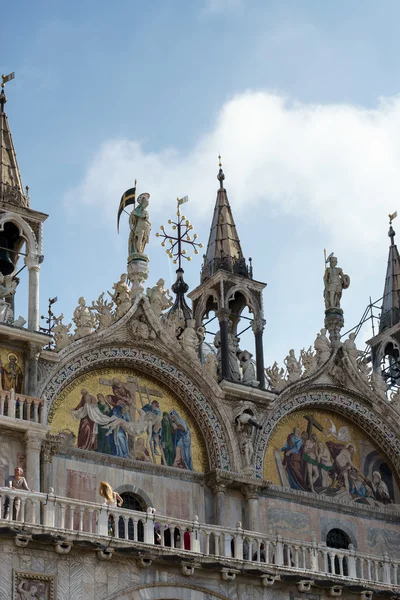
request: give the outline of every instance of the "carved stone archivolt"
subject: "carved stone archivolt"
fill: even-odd
[[[201,424],[208,453],[209,464],[211,468],[219,468],[223,470],[231,470],[231,461],[227,441],[230,435],[225,426],[225,419],[211,403],[208,398],[213,396],[210,390],[205,393],[181,370],[164,359],[147,351],[129,347],[103,346],[72,355],[59,368],[41,392],[48,398],[50,411],[56,409],[56,399],[62,390],[77,377],[96,368],[110,366],[122,366],[140,370],[147,373],[161,381],[172,389],[190,410],[197,423]],[[203,373],[200,364],[199,372]]]
[[[392,462],[398,473],[400,472],[400,439],[396,433],[389,425],[387,421],[374,410],[366,406],[366,404],[350,394],[338,393],[331,391],[323,391],[318,390],[305,392],[294,396],[288,396],[278,399],[274,408],[265,418],[263,425],[257,436],[255,446],[255,468],[257,477],[262,478],[265,452],[271,434],[281,419],[295,411],[309,407],[323,407],[344,415],[357,424],[371,437],[372,437],[386,454],[391,457]]]

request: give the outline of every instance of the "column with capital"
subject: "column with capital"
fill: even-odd
[[[229,356],[228,341],[229,327],[228,323],[230,314],[230,309],[220,309],[217,313],[220,329],[220,354],[221,358],[220,369],[220,375],[219,373],[221,379],[230,380],[229,365]]]
[[[259,490],[257,486],[249,485],[241,488],[241,493],[245,496],[247,503],[247,529],[251,531],[260,532],[259,507]]]
[[[26,471],[25,475],[29,488],[38,492],[40,491],[40,457],[42,442],[46,433],[42,432],[34,431],[28,431],[25,433]]]
[[[33,343],[28,343],[27,348],[28,368],[28,372],[27,385],[25,389],[25,393],[30,396],[37,397],[38,381],[38,360],[40,352],[43,347]]]
[[[263,333],[266,322],[262,317],[256,317],[252,323],[252,327],[255,339],[256,363],[256,371],[257,379],[260,383],[259,384],[259,389],[265,389],[265,373],[264,364],[263,341]]]
[[[39,327],[39,279],[40,265],[42,257],[36,254],[29,254],[25,259],[25,265],[27,266],[29,274],[29,288],[28,311],[28,329],[38,331]]]

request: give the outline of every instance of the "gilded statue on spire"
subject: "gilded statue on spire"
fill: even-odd
[[[144,193],[137,198],[137,206],[132,211],[129,218],[130,233],[129,240],[129,256],[136,254],[143,254],[149,239],[151,228],[151,224],[149,220],[149,214],[147,210],[149,203],[150,194]]]
[[[324,297],[326,310],[335,309],[340,309],[340,302],[342,294],[342,290],[348,288],[350,284],[350,277],[342,272],[344,271],[337,266],[337,258],[331,253],[325,262],[330,264],[325,268],[324,281]]]

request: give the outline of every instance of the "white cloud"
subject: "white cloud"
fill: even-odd
[[[209,216],[215,196],[216,156],[221,152],[231,201],[236,212],[256,206],[267,214],[272,208],[279,213],[303,216],[326,231],[327,240],[334,246],[368,253],[368,246],[383,235],[378,222],[384,225],[387,213],[396,209],[400,191],[400,98],[383,99],[375,109],[346,105],[322,105],[302,104],[273,93],[250,91],[235,97],[223,106],[212,129],[198,140],[187,154],[173,147],[156,153],[145,151],[139,142],[123,139],[107,140],[94,156],[80,185],[67,194],[67,206],[78,206],[81,202],[98,207],[101,202],[104,219],[115,218],[117,199],[137,176],[139,191],[151,192],[152,212],[158,215],[178,196],[189,194],[191,201],[191,215]],[[363,241],[360,248],[360,235]]]

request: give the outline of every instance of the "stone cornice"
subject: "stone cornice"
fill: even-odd
[[[108,466],[119,469],[146,473],[150,475],[156,475],[160,477],[164,477],[202,484],[204,483],[204,474],[186,470],[136,460],[129,458],[122,458],[80,449],[69,445],[58,445],[56,441],[50,440],[51,450],[51,454],[56,457],[61,457],[65,459],[73,459],[82,462]]]
[[[397,513],[390,509],[385,507],[377,507],[359,504],[345,500],[341,500],[314,493],[282,487],[266,481],[266,485],[262,489],[261,495],[267,498],[274,498],[296,504],[326,510],[353,515],[358,518],[362,517],[398,523],[400,522],[400,512]]]

